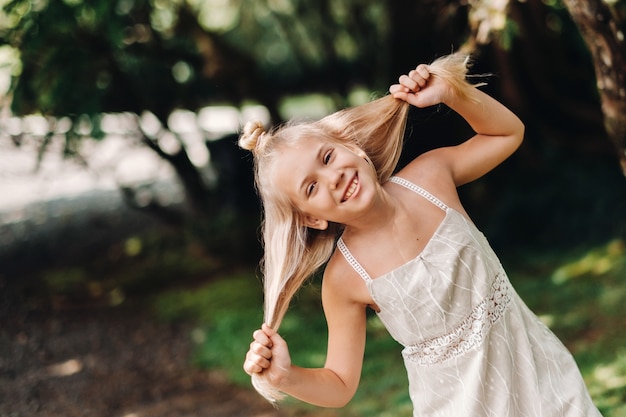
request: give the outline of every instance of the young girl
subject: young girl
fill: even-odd
[[[323,407],[343,407],[353,396],[359,383],[366,338],[366,308],[373,309],[394,338],[404,346],[403,354],[415,416],[598,416],[571,354],[526,306],[514,291],[499,261],[486,240],[470,220],[459,199],[456,188],[487,173],[514,152],[522,141],[525,126],[504,106],[465,81],[467,58],[456,53],[426,65],[420,65],[389,88],[391,94],[362,106],[341,111],[316,122],[289,125],[267,133],[260,124],[247,124],[239,145],[254,152],[257,184],[264,205],[264,236],[265,324],[255,332],[243,366],[259,392],[274,403],[285,394]],[[325,264],[321,298],[328,325],[327,359],[323,368],[306,370],[291,363],[287,345],[277,332],[292,297],[306,279]],[[439,148],[421,155],[392,177],[400,153],[408,106],[425,107],[444,103],[463,117],[476,134],[458,146]]]

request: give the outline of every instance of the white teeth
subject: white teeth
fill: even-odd
[[[355,178],[344,196],[343,201],[345,201],[348,199],[349,199],[356,189],[357,185],[357,179]]]

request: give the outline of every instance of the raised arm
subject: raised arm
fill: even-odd
[[[493,169],[513,153],[523,141],[524,126],[518,117],[498,101],[476,88],[467,89],[462,94],[443,78],[432,74],[428,65],[422,64],[408,74],[400,76],[399,84],[392,85],[389,90],[394,97],[405,101],[417,107],[426,107],[443,103],[463,117],[476,133],[472,138],[457,146],[439,149],[436,153],[438,159],[447,166],[457,186],[473,181]]]

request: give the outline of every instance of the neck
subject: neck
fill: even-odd
[[[345,225],[343,237],[353,237],[359,235],[366,235],[371,233],[375,233],[380,230],[387,230],[394,223],[400,204],[396,197],[391,195],[380,185],[378,197],[367,212],[358,219]]]

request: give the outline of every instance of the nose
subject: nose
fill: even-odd
[[[326,176],[328,183],[329,188],[333,190],[338,189],[344,174],[342,170],[334,169],[328,169]]]

